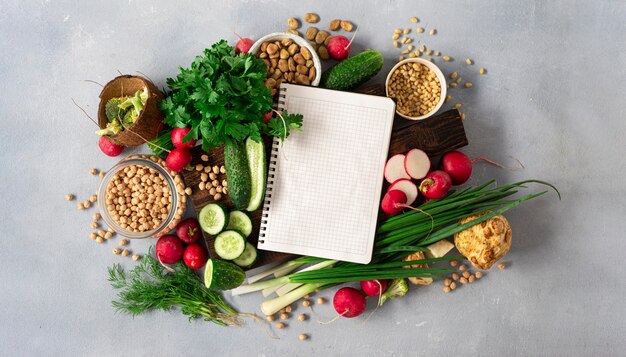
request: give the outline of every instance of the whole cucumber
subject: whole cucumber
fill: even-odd
[[[359,54],[349,57],[326,71],[322,75],[320,86],[324,88],[348,91],[356,88],[376,75],[382,68],[384,61],[382,54],[374,50],[365,50]]]
[[[228,184],[228,194],[235,207],[239,209],[245,209],[249,203],[251,195],[251,180],[245,145],[243,142],[231,141],[225,144],[224,149],[224,159]]]

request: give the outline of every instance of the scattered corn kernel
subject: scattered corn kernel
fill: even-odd
[[[433,53],[435,54],[433,55],[437,56],[441,56],[441,52],[437,51]]]
[[[409,28],[405,28],[403,31],[403,34],[406,35],[410,33],[410,29]]]
[[[308,339],[308,335],[304,334],[300,334],[299,337],[300,340],[303,341]]]
[[[417,33],[422,33],[426,30],[422,27],[418,27],[416,30]]]
[[[473,63],[473,62],[470,58],[466,58],[466,61],[465,61],[468,65],[472,65]]]
[[[458,103],[454,105],[454,108],[457,109],[461,108],[462,104],[460,103]]]
[[[398,28],[394,30],[394,33],[400,34],[402,33],[402,29]]]
[[[449,101],[453,98],[450,95],[448,95],[445,100],[444,103],[450,102]],[[456,261],[452,261],[451,260],[450,265],[453,267],[457,265],[457,262]]]
[[[419,21],[419,19],[415,17],[411,17],[410,20],[412,23],[418,23]]]
[[[449,56],[445,55],[442,57],[444,61],[449,62],[451,59]]]
[[[426,46],[424,45],[420,45],[419,50],[419,51],[424,52],[426,51]]]
[[[474,85],[473,84],[472,82],[465,82],[464,85],[464,87],[469,88],[470,88]]]
[[[456,79],[458,77],[458,73],[455,71],[454,73],[453,71],[450,75],[451,80],[452,79]]]
[[[404,56],[399,56],[398,59],[398,61],[400,61],[404,60]]]
[[[395,33],[394,34],[392,37],[392,40],[398,40],[398,39],[400,35],[401,34]]]
[[[480,68],[479,73],[482,75],[486,73],[486,69],[484,68]]]
[[[407,49],[404,50],[400,53],[404,54],[408,54],[410,51]]]
[[[455,88],[457,87],[457,83],[455,82],[453,82],[449,84],[450,88]]]
[[[431,29],[429,32],[430,35],[435,35],[437,32],[437,30],[435,29]]]

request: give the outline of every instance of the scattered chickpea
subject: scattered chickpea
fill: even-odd
[[[311,297],[310,294],[307,294],[302,297],[305,299],[309,299]]]
[[[204,172],[207,173],[211,173],[212,171],[212,170],[211,166],[208,166],[204,167]]]
[[[461,103],[458,103],[454,105],[455,110],[456,109],[460,109],[462,105]]]
[[[444,293],[449,293],[451,290],[450,286],[444,286],[443,289]]]
[[[449,278],[446,278],[444,281],[444,286],[449,286],[452,282],[453,281]]]
[[[221,193],[217,193],[213,196],[215,201],[219,201],[222,197],[222,194]]]
[[[122,250],[119,248],[115,248],[112,250],[113,254],[117,255],[121,254]]]
[[[498,269],[503,270],[507,267],[506,266],[505,263],[499,263],[497,266]]]
[[[225,195],[226,193],[227,195],[228,191],[227,187],[223,187],[222,191]]]
[[[206,183],[204,182],[200,182],[198,186],[199,190],[203,191],[204,190],[206,189]]]
[[[132,260],[135,261],[139,261],[141,258],[141,256],[136,254],[132,256]]]
[[[111,232],[107,232],[104,234],[104,238],[106,239],[110,239],[113,235]]]
[[[302,306],[305,307],[309,307],[311,304],[310,300],[305,300],[302,302]]]
[[[292,311],[292,307],[293,306],[289,305],[285,307],[285,312],[287,313],[291,313]]]
[[[79,210],[83,210],[85,208],[83,203],[78,203],[77,205],[77,209]]]
[[[457,281],[459,279],[459,275],[457,273],[453,273],[452,275],[452,279],[455,281]]]
[[[106,232],[104,230],[100,229],[99,231],[98,229],[98,233],[97,231],[98,236],[105,238]]]
[[[307,317],[307,315],[305,314],[300,314],[297,319],[299,320],[297,321],[305,321]]]
[[[96,240],[96,243],[100,244],[104,242],[104,239],[101,237],[96,237],[95,242]]]
[[[450,86],[448,87],[455,88],[457,87],[457,83],[455,82],[453,82],[448,85]]]
[[[455,71],[454,73],[453,71],[450,75],[451,80],[452,79],[456,79],[458,77],[458,73]]]
[[[95,240],[97,237],[96,233],[92,233],[94,232],[90,233],[89,237],[91,238],[89,239]]]
[[[221,186],[227,186],[227,180],[223,179],[225,180],[222,180],[221,184],[223,185]]]
[[[463,78],[459,76],[456,80],[457,85],[459,83],[461,83],[462,79]]]
[[[280,309],[279,312],[282,313],[286,312],[286,307],[284,307]]]
[[[96,221],[101,219],[101,215],[98,213],[94,213],[92,216],[93,220]]]
[[[119,243],[120,246],[124,246],[128,245],[128,240],[126,239],[122,239]]]
[[[201,173],[200,177],[202,182],[206,182],[208,179],[208,175],[205,173]]]
[[[486,73],[486,69],[484,68],[480,68],[479,72],[482,76],[483,75]]]
[[[84,202],[83,203],[84,208],[89,208],[91,206],[91,202],[88,200],[87,200]]]
[[[469,283],[473,283],[475,281],[475,277],[474,275],[470,275],[468,279],[468,281]]]
[[[123,250],[121,255],[125,257],[129,255],[130,253],[130,251],[126,249]]]
[[[463,272],[462,276],[466,278],[469,278],[471,274],[469,271],[464,271],[466,272]]]
[[[96,175],[98,174],[98,170],[95,168],[93,168],[89,170],[89,173],[92,175]]]
[[[461,284],[466,284],[468,281],[465,277],[461,277],[459,281],[460,281]]]
[[[326,302],[325,298],[321,297],[317,299],[317,304],[324,304]]]
[[[433,55],[437,56],[441,56],[441,52],[437,51],[433,53],[435,54]]]
[[[202,155],[201,156],[201,160],[205,162],[207,162],[209,158],[208,159],[208,155],[204,154]]]
[[[304,334],[300,334],[299,337],[300,340],[303,341],[307,340],[308,339],[308,335]]]
[[[272,322],[275,321],[275,316],[273,315],[266,315],[266,319],[268,322]]]
[[[444,61],[448,62],[452,60],[451,59],[449,56],[445,55],[442,57]]]
[[[478,279],[482,278],[483,274],[483,273],[479,271],[475,273],[475,277]]]
[[[208,174],[210,180],[215,180],[217,179],[217,175],[215,173],[211,172],[210,174],[209,172],[209,176]]]
[[[465,113],[461,113],[460,115],[462,120],[465,120]]]
[[[92,222],[91,224],[91,228],[93,229],[97,229],[99,226],[100,225],[96,222]]]
[[[220,173],[220,167],[216,165],[212,168],[213,173],[217,174]]]
[[[93,203],[97,201],[97,194],[94,194],[90,196],[89,201]]]
[[[204,168],[205,167],[201,164],[196,164],[195,169],[197,171],[202,171]]]
[[[445,100],[445,103],[449,102],[452,98],[450,95],[448,95]],[[457,265],[457,262],[455,261],[451,261],[450,263],[451,267],[452,265],[453,267]]]
[[[216,192],[216,188],[212,187],[209,190],[209,194],[213,196],[214,195],[215,195],[217,191]]]
[[[225,174],[226,172],[225,166],[223,165],[221,166],[220,167],[220,173]]]
[[[66,194],[65,196],[65,200],[67,201],[71,201],[74,200],[75,196],[72,194]]]
[[[104,178],[106,174],[106,172],[102,171],[101,172],[100,171],[98,175],[100,178]]]
[[[223,187],[221,186],[217,186],[216,188],[216,192],[218,193],[222,193]]]
[[[285,312],[280,314],[280,319],[285,320],[289,318],[289,314]]]
[[[455,290],[456,288],[456,283],[454,282],[452,282],[449,287],[451,290]]]
[[[277,328],[279,329],[283,329],[285,326],[286,325],[282,322],[278,322],[276,325]]]
[[[463,263],[460,267],[459,265],[459,270],[461,271],[465,271],[467,268],[468,267],[464,264]]]
[[[188,196],[192,195],[192,189],[188,187],[187,188],[186,187],[184,191]]]

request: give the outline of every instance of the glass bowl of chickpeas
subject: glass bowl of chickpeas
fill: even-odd
[[[98,208],[106,224],[117,233],[129,238],[158,238],[175,228],[182,218],[186,207],[186,200],[185,187],[181,175],[173,171],[168,170],[164,160],[157,156],[141,155],[134,155],[122,160],[107,172],[100,185],[98,197]]]

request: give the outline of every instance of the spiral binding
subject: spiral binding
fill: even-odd
[[[268,220],[267,219],[269,214],[271,203],[272,194],[274,187],[274,183],[278,153],[278,149],[280,142],[279,138],[273,137],[272,146],[270,154],[270,159],[268,169],[267,182],[262,211],[260,229],[258,242],[263,245],[265,241]],[[281,86],[276,100],[274,106],[279,110],[283,110],[284,108],[287,88]]]

